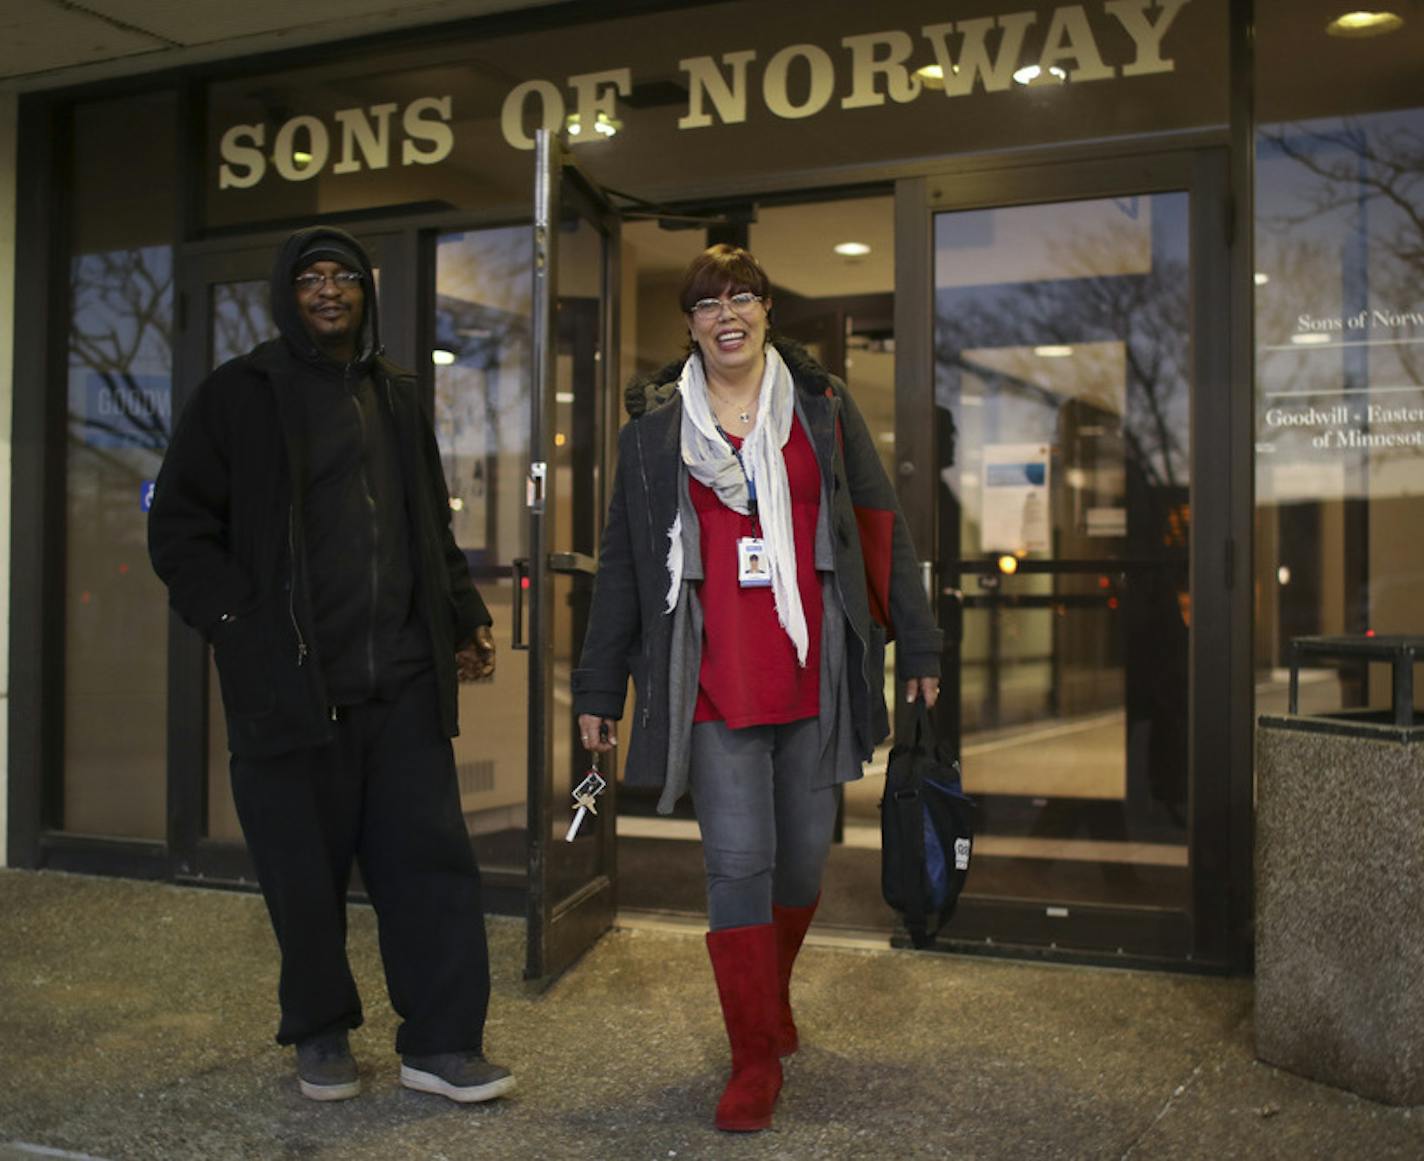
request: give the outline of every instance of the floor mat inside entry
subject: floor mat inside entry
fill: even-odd
[[[998,858],[976,855],[966,896],[1049,901],[1062,904],[1188,908],[1190,879],[1181,868],[1126,864],[1097,864],[1070,860]],[[705,916],[706,909],[701,846],[696,841],[621,837],[618,848],[619,908]],[[880,851],[839,845],[832,847],[826,868],[817,923],[892,934],[897,928],[895,913],[884,903],[880,891]]]

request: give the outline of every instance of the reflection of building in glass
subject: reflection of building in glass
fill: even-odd
[[[1257,660],[1267,669],[1280,665],[1292,637],[1321,633],[1417,631],[1417,585],[1424,576],[1424,546],[1412,530],[1418,526],[1424,451],[1424,223],[1424,130],[1415,111],[1262,126],[1257,137],[1256,320],[1258,587],[1261,604],[1256,637]],[[1370,697],[1366,682],[1347,672],[1346,702],[1361,705]]]
[[[523,868],[526,847],[527,739],[521,729],[527,698],[526,654],[513,650],[513,585],[507,574],[511,560],[528,554],[524,486],[529,449],[531,245],[528,229],[499,228],[441,234],[435,248],[433,332],[428,340],[433,378],[433,419],[450,497],[452,526],[457,544],[465,551],[493,617],[500,662],[492,684],[462,688],[460,706],[462,734],[454,741],[462,804],[483,868]]]
[[[448,351],[453,358],[436,369],[436,401],[437,433],[444,451],[457,542],[468,551],[489,551],[499,540],[500,455],[523,454],[528,438],[521,425],[527,421],[528,317],[442,296],[437,301],[435,350]]]
[[[172,249],[153,246],[78,255],[71,264],[67,540],[66,685],[69,701],[66,728],[68,772],[76,791],[70,801],[71,816],[114,833],[148,835],[163,817],[162,786],[147,775],[148,754],[162,751],[163,710],[166,703],[166,599],[148,564],[146,546],[146,493],[156,475],[172,428],[173,304]]]
[[[1180,840],[1185,819],[1187,755],[1187,625],[1190,402],[1187,197],[1167,195],[936,216],[936,401],[953,423],[954,450],[942,473],[951,501],[941,509],[941,545],[957,545],[958,560],[941,560],[965,592],[961,703],[965,738],[1013,725],[1102,735],[1090,748],[1094,769],[1067,792],[1122,804],[1096,822],[1086,813],[1076,823],[1104,837],[1145,830]],[[992,752],[966,768],[978,791],[1046,786],[1041,776],[1010,772],[1010,755]],[[1003,550],[1019,558],[1012,571],[988,563]]]
[[[433,342],[435,391],[434,418],[452,502],[452,518],[457,544],[480,559],[508,560],[521,552],[524,463],[528,450],[531,285],[529,267],[530,243],[527,230],[507,229],[447,235],[439,241]]]

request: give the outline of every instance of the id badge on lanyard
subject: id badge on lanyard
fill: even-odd
[[[743,588],[755,588],[770,587],[772,583],[763,537],[758,536],[744,536],[737,539],[738,584]],[[730,438],[722,431],[746,479],[748,500],[748,513],[755,521],[758,511],[755,481],[747,473],[739,449],[731,443]]]
[[[743,536],[737,540],[738,572],[738,582],[742,588],[770,587],[772,582],[765,550],[764,540],[760,537]]]

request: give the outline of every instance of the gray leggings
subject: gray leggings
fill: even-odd
[[[771,923],[773,901],[784,906],[807,906],[816,900],[834,826],[837,802],[834,786],[817,787],[820,739],[818,718],[810,718],[792,723],[731,729],[722,722],[703,722],[692,727],[690,787],[702,837],[707,881],[710,930]]]

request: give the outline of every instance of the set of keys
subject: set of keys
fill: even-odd
[[[575,813],[565,836],[565,841],[570,843],[574,840],[585,817],[589,814],[597,815],[596,798],[605,791],[607,783],[599,771],[600,755],[594,751],[592,758],[592,765],[582,781],[572,791]]]

